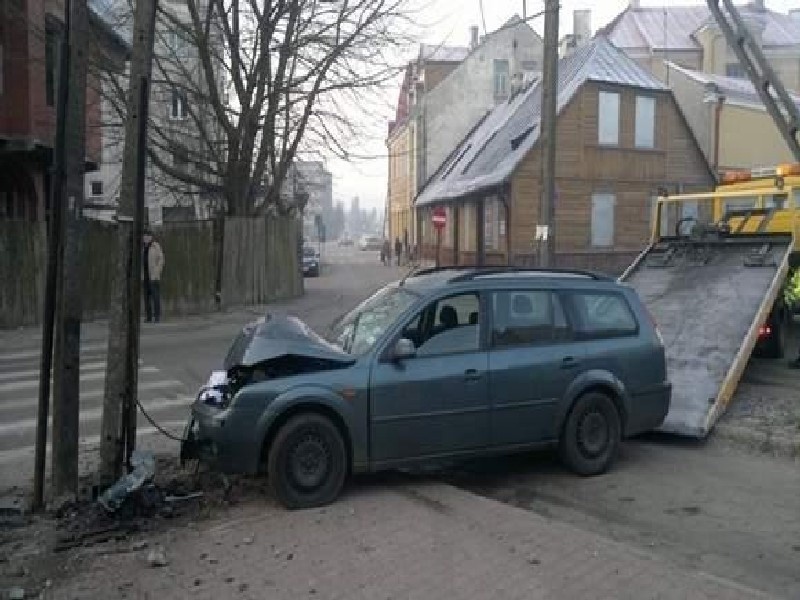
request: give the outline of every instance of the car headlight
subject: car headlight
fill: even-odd
[[[227,374],[225,371],[213,371],[208,381],[199,391],[197,397],[197,401],[204,404],[218,408],[225,408],[230,404],[231,396]]]

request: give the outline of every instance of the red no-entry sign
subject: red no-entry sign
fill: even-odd
[[[447,216],[444,207],[437,207],[433,209],[432,219],[433,225],[437,230],[441,230],[445,228],[447,220]]]

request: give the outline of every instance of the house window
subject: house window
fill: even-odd
[[[596,193],[592,195],[591,218],[591,245],[594,247],[608,247],[613,246],[614,240],[614,208],[616,200],[614,193]]]
[[[726,66],[726,70],[725,74],[729,77],[741,78],[745,78],[746,74],[742,66],[738,63],[728,63]]]
[[[598,138],[599,144],[606,145],[619,145],[620,97],[618,93],[599,91],[598,110]]]
[[[635,119],[635,146],[638,148],[654,148],[655,124],[655,115],[656,103],[655,98],[646,96],[636,96]]]
[[[45,98],[47,106],[54,106],[55,102],[59,56],[59,31],[54,23],[47,23],[45,33]]]
[[[494,59],[494,93],[495,97],[504,97],[508,95],[510,74],[509,61],[504,59]]]
[[[188,110],[186,93],[180,90],[174,89],[172,91],[170,115],[172,119],[180,119],[178,120],[186,119],[188,115]]]
[[[91,181],[91,196],[103,196],[103,181]]]

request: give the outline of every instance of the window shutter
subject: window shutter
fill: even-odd
[[[600,91],[598,99],[598,143],[604,145],[619,145],[620,104],[620,98],[618,93]]]
[[[655,124],[655,98],[644,96],[637,96],[636,101],[635,124],[635,146],[638,148],[654,148]]]
[[[614,217],[615,195],[610,193],[596,193],[592,195],[591,220],[591,245],[595,247],[608,247],[613,246],[614,240]]]

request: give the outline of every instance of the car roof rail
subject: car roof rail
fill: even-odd
[[[485,267],[471,267],[469,272],[459,275],[451,279],[450,282],[454,283],[472,280],[479,277],[485,276],[509,274],[522,274],[526,273],[557,276],[560,275],[571,275],[580,276],[600,281],[611,281],[612,278],[591,271],[574,269],[552,268],[521,267],[509,266],[487,266]]]

